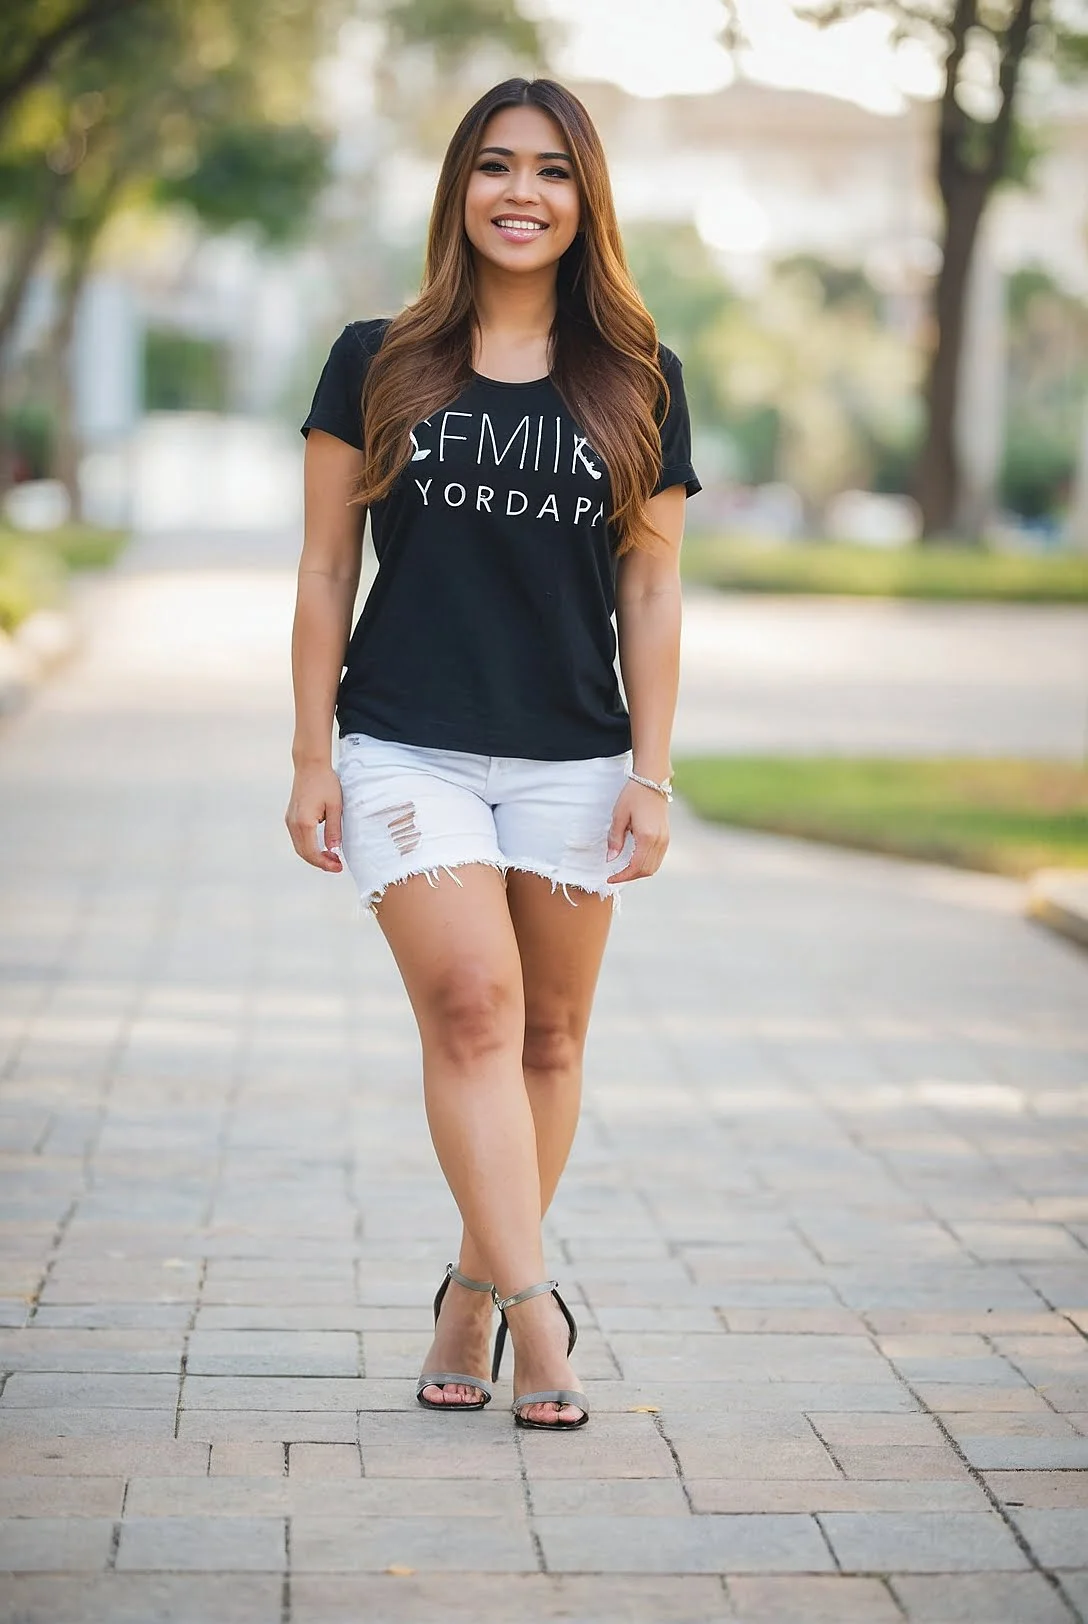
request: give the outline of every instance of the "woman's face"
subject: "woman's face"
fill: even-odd
[[[580,223],[580,200],[567,145],[559,125],[547,114],[532,105],[500,109],[485,126],[465,197],[465,231],[477,254],[499,267],[514,271],[537,271],[558,261],[574,238]]]

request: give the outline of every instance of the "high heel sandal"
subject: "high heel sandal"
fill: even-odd
[[[514,1397],[512,1407],[516,1425],[525,1428],[549,1431],[572,1430],[587,1424],[589,1417],[589,1408],[586,1396],[577,1390],[547,1390]],[[508,1326],[505,1309],[549,1291],[560,1307],[569,1328],[568,1359],[576,1344],[578,1332],[576,1323],[559,1293],[556,1280],[549,1280],[531,1286],[501,1300],[492,1287],[492,1296],[500,1312],[500,1322],[497,1333],[491,1373],[492,1382],[497,1381],[507,1338]],[[570,1405],[583,1411],[578,1420],[560,1420],[545,1422],[531,1420],[522,1415],[522,1409],[537,1403],[554,1403],[558,1406]]]
[[[437,1411],[481,1410],[492,1400],[492,1389],[484,1379],[462,1373],[440,1372],[425,1372],[418,1377],[416,1399],[423,1407]],[[494,1283],[475,1280],[459,1272],[452,1262],[447,1264],[446,1274],[434,1298],[434,1319],[436,1327],[444,1299],[452,1279],[465,1288],[494,1295]],[[456,1403],[435,1402],[422,1397],[425,1388],[432,1385],[442,1386],[448,1384],[457,1384],[479,1389],[485,1396],[482,1400]]]

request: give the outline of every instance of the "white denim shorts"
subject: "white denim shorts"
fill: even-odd
[[[343,793],[343,854],[363,902],[374,914],[387,887],[423,873],[434,887],[443,871],[458,884],[456,869],[467,864],[486,864],[505,874],[512,870],[544,875],[575,906],[578,890],[620,903],[617,888],[608,884],[608,875],[625,867],[634,844],[629,834],[617,858],[607,860],[607,843],[613,810],[632,760],[631,753],[568,762],[494,757],[381,740],[359,732],[341,737],[338,771]]]

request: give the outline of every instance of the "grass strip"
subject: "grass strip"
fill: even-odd
[[[709,819],[855,847],[1021,877],[1042,866],[1088,866],[1088,771],[1069,763],[1018,759],[909,759],[818,757],[718,756],[683,759],[676,766],[676,785],[698,814]]]
[[[784,543],[748,541],[695,534],[684,544],[684,574],[688,580],[729,591],[857,596],[882,596],[954,601],[965,600],[1052,603],[1088,603],[1088,553],[1025,554],[1001,553],[981,548],[934,546],[882,549],[834,542]]]
[[[127,541],[125,532],[75,525],[67,525],[51,532],[26,532],[0,526],[0,630],[11,632],[35,610],[55,607],[63,601],[68,571],[104,567],[113,562]]]

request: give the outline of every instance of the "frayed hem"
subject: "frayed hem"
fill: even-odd
[[[511,863],[504,866],[504,872],[507,876],[511,872],[531,874],[550,881],[553,895],[560,888],[569,904],[576,907],[577,903],[569,894],[571,889],[606,900],[611,901],[613,914],[615,917],[620,913],[621,895],[616,887],[606,885],[598,888],[580,885],[576,882],[562,882],[546,869],[526,863]]]
[[[376,918],[378,907],[387,890],[392,886],[400,885],[413,878],[424,875],[432,889],[437,888],[440,872],[444,872],[461,888],[462,884],[455,870],[468,866],[481,866],[493,869],[505,876],[505,869],[502,864],[486,859],[466,859],[453,864],[439,864],[432,866],[420,866],[376,888],[360,899],[362,905]]]

